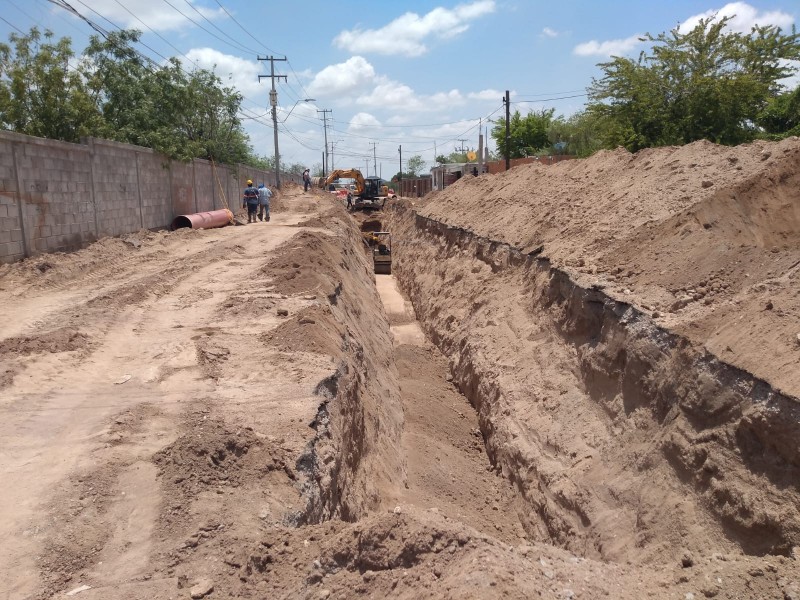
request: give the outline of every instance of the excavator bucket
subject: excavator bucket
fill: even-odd
[[[375,261],[374,264],[374,274],[380,274],[391,275],[391,261],[385,262],[379,262]]]
[[[374,274],[391,274],[391,265],[392,261],[391,246],[391,234],[388,232],[377,231],[371,234],[373,241],[372,251],[373,255]]]

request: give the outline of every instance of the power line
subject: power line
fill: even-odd
[[[27,35],[23,31],[4,18],[5,17],[0,16],[0,20],[1,20],[14,29],[22,35]]]
[[[263,45],[263,43],[252,35],[249,31],[238,22],[235,18],[219,1],[220,0],[215,0],[220,7],[231,19],[241,29],[252,39],[258,44],[262,45],[262,48],[273,54],[280,54],[273,50]]]
[[[515,104],[535,103],[553,101],[558,100],[569,99],[588,96],[588,94],[586,93],[579,94],[566,96],[547,98],[536,100],[530,100],[514,101],[510,103]]]
[[[216,39],[237,50],[238,51],[242,51],[242,48],[232,44],[226,40],[220,37],[207,29],[185,14],[176,7],[168,0],[162,0],[177,12],[196,26],[204,31]]]
[[[205,16],[203,13],[188,0],[184,0],[185,3],[196,12],[199,16],[227,38],[233,41],[237,45],[232,47],[238,47],[239,50],[246,52],[251,52],[250,49],[242,45]]]
[[[570,94],[576,94],[584,91],[584,89],[577,90],[572,90],[561,92],[553,92],[534,94],[514,94],[514,98],[537,98],[541,96],[558,96]]]
[[[118,4],[132,16],[149,30],[187,60],[188,62],[193,64],[197,67],[196,61],[193,61],[170,42],[149,26],[141,19],[137,15],[131,11],[119,0],[115,0],[117,4]]]

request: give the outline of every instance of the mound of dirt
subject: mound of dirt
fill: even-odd
[[[0,341],[0,354],[7,355],[26,355],[42,353],[59,353],[87,349],[91,343],[91,338],[83,332],[71,327],[63,327],[50,332],[29,336],[13,337]]]
[[[686,146],[649,149],[632,154],[622,149],[601,152],[586,160],[565,161],[552,166],[524,165],[498,175],[464,179],[425,200],[417,210],[421,215],[537,255],[568,271],[584,286],[598,285],[611,295],[643,309],[665,326],[708,348],[724,360],[758,376],[794,396],[800,396],[800,369],[790,367],[800,359],[800,325],[800,297],[796,286],[800,270],[800,139],[790,138],[779,143],[759,142],[732,148],[701,141]]]
[[[278,349],[285,352],[312,352],[327,355],[338,359],[342,356],[343,350],[342,345],[346,336],[345,328],[341,323],[334,319],[328,306],[314,306],[301,311],[274,329],[262,335],[261,341]]]
[[[160,469],[160,477],[178,487],[186,497],[196,496],[202,489],[220,485],[237,487],[251,479],[257,479],[274,470],[284,470],[286,466],[281,449],[272,447],[267,440],[261,439],[250,429],[231,431],[222,423],[214,421],[197,422],[195,427],[155,455],[152,459]]]
[[[307,231],[302,231],[292,239],[290,243],[282,247],[271,262],[261,269],[260,273],[271,279],[277,292],[290,295],[299,294],[319,294],[330,295],[334,293],[338,283],[331,278],[331,274],[336,273],[334,258],[339,252],[334,243],[327,234]]]

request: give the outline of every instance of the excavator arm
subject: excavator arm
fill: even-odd
[[[325,180],[322,186],[327,189],[330,184],[339,179],[344,178],[351,178],[355,180],[355,187],[356,185],[355,195],[361,195],[365,189],[365,181],[361,172],[357,169],[347,169],[343,170],[339,169],[331,172]]]

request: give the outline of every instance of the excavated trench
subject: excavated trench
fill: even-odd
[[[338,519],[354,522],[379,509],[413,506],[457,519],[485,533],[515,543],[526,538],[514,508],[517,500],[509,483],[492,466],[484,448],[479,421],[468,400],[454,386],[445,357],[424,337],[409,302],[405,301],[390,275],[372,275],[371,253],[360,233],[382,230],[380,219],[367,219],[358,227],[348,218],[330,220],[327,233],[306,233],[291,243],[292,252],[279,259],[275,276],[286,277],[278,265],[284,264],[296,270],[295,251],[314,252],[321,264],[311,266],[313,283],[305,281],[303,287],[325,288],[329,310],[314,316],[316,330],[334,337],[336,368],[314,391],[322,399],[312,426],[316,433],[296,465],[304,480],[305,507],[290,519],[298,526]],[[298,315],[298,321],[309,321],[308,315]]]
[[[800,500],[795,483],[800,472],[799,402],[657,325],[633,306],[609,297],[601,289],[585,288],[541,257],[417,215],[411,208],[399,206],[373,217],[361,228],[390,230],[394,236],[393,277],[378,276],[379,288],[396,281],[414,308],[405,312],[390,306],[398,300],[378,293],[360,234],[351,221],[336,228],[346,243],[326,251],[331,279],[330,310],[342,331],[338,370],[317,389],[323,399],[315,424],[317,434],[297,468],[307,475],[307,508],[297,520],[300,525],[336,518],[352,521],[399,503],[438,508],[474,527],[510,541],[525,539],[552,543],[584,557],[616,562],[664,562],[684,551],[787,555],[800,543]],[[465,426],[448,432],[446,444],[440,444],[448,413],[460,415]],[[434,350],[413,330],[415,317]]]
[[[448,359],[454,383],[476,409],[488,455],[513,486],[519,501],[518,516],[530,539],[550,542],[585,556],[614,561],[659,561],[684,549],[752,554],[787,554],[800,543],[798,500],[800,405],[765,382],[727,364],[676,335],[662,329],[631,305],[612,299],[599,289],[584,289],[545,259],[415,214],[411,209],[395,206],[383,225],[394,233],[394,271],[401,287],[411,300],[424,331]]]

